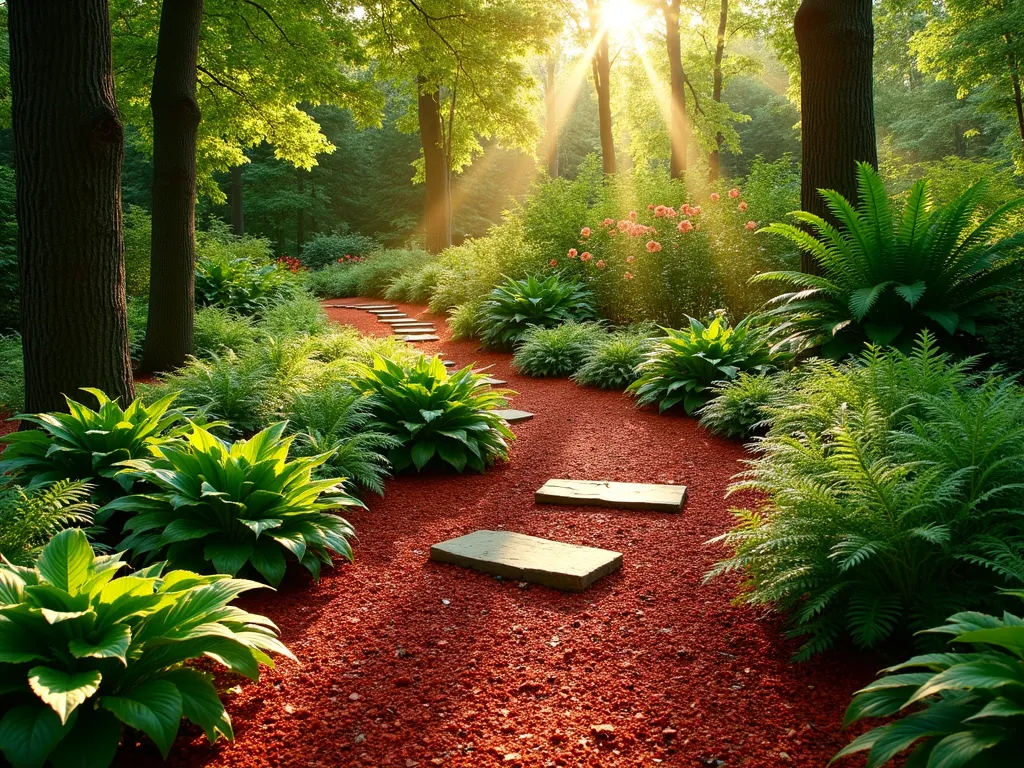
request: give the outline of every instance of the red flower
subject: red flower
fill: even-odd
[[[584,227],[581,231],[581,235],[584,239],[588,238],[591,234],[591,229],[588,227]]]
[[[648,252],[653,253],[658,252],[662,250],[662,245],[656,241],[652,240],[646,244],[646,248]]]
[[[593,259],[593,255],[589,252],[585,252],[580,255],[581,262],[582,261],[586,262]]]
[[[738,188],[734,188],[729,191],[729,194],[730,198],[734,199],[739,198],[740,194],[740,190]]]
[[[574,248],[570,248],[568,252],[568,256],[570,259],[574,259],[578,255],[578,251]]]
[[[623,275],[623,279],[628,280],[632,280],[633,278],[634,277],[632,273],[627,271]]]
[[[604,268],[606,264],[604,260],[598,260],[594,265],[598,268]]]
[[[744,212],[748,209],[748,205],[746,201],[741,201],[738,207],[739,211]]]
[[[752,231],[756,230],[758,225],[756,221],[751,220],[746,223],[745,228],[748,231]]]
[[[679,224],[677,228],[680,233],[688,233],[692,231],[694,227],[691,221],[683,219]]]
[[[559,264],[558,263],[557,259],[551,259],[552,260],[548,263],[551,267],[555,267]]]

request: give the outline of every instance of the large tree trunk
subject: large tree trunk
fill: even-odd
[[[715,102],[721,103],[724,79],[723,75],[722,64],[724,57],[729,5],[729,0],[721,0],[721,4],[713,71],[713,92],[712,97]],[[719,180],[721,173],[721,152],[724,142],[724,135],[719,131],[716,135],[716,146],[709,158],[709,176],[712,181]]]
[[[611,63],[609,51],[608,30],[602,23],[600,4],[595,0],[587,0],[588,11],[591,34],[600,37],[592,59],[592,71],[598,102],[600,141],[602,152],[603,172],[608,175],[616,173],[616,163],[614,141],[612,130],[611,95],[610,90],[610,71]]]
[[[556,74],[557,62],[553,56],[546,63],[545,101],[546,107],[545,130],[545,156],[549,177],[554,178],[559,177],[559,131],[557,109]]]
[[[1007,61],[1014,97],[1014,105],[1019,137],[1024,146],[1024,98],[1022,98],[1022,92],[1019,61],[1012,51],[1007,54]],[[1005,39],[1008,46],[1012,44],[1013,38],[1010,34],[1006,34]]]
[[[242,165],[231,167],[230,176],[230,209],[232,234],[241,237],[245,234],[244,219],[243,194],[243,172]]]
[[[682,178],[687,170],[687,154],[690,141],[690,126],[685,96],[686,76],[681,57],[680,26],[680,0],[671,0],[663,7],[666,26],[666,39],[670,73],[670,114],[669,121],[670,143],[670,173],[672,178]]]
[[[440,95],[438,89],[429,89],[425,79],[421,75],[418,79],[418,118],[424,157],[425,189],[425,226],[426,250],[430,253],[439,253],[452,244],[450,186],[450,170],[447,163],[440,110]]]
[[[853,201],[858,196],[856,162],[867,162],[877,167],[877,153],[873,101],[873,37],[872,0],[803,0],[795,18],[794,26],[801,64],[802,140],[802,208],[833,221],[818,190],[834,189]],[[818,263],[805,254],[802,266],[806,272],[818,272]]]
[[[12,0],[8,3],[13,137],[17,187],[16,207],[27,412],[67,410],[62,394],[78,399],[81,387],[96,387],[126,404],[134,398],[128,342],[120,190],[123,132],[115,101],[111,63],[111,31],[106,0]]]
[[[153,116],[153,200],[150,298],[147,331],[142,366],[147,371],[165,371],[182,365],[193,349],[194,307],[196,165],[197,130],[200,120],[200,111],[196,100],[197,60],[203,5],[203,0],[163,0],[158,44],[150,103]]]

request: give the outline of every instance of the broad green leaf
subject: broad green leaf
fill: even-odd
[[[17,768],[32,766],[43,766],[48,756],[64,736],[73,722],[69,724],[62,723],[60,717],[48,706],[37,704],[26,704],[9,709],[0,721],[0,750],[11,764]]]
[[[35,666],[28,671],[28,682],[32,691],[58,715],[61,723],[65,724],[73,711],[98,691],[102,676],[98,670],[89,670],[76,673],[69,673],[43,666]]]
[[[230,718],[219,698],[209,676],[196,670],[181,668],[165,674],[163,679],[174,684],[182,696],[182,709],[184,717],[202,728],[211,744],[215,742],[222,735],[229,741],[233,740],[233,732]]]
[[[93,561],[94,554],[85,534],[81,529],[71,528],[62,531],[53,537],[43,550],[36,566],[43,577],[52,585],[75,595],[88,577]]]
[[[99,699],[100,706],[111,712],[126,725],[146,733],[154,742],[166,760],[179,728],[183,708],[182,697],[175,685],[170,682],[158,679],[145,682],[118,696],[104,696]]]
[[[121,737],[121,722],[112,714],[104,710],[84,707],[76,710],[74,723],[67,734],[58,744],[50,755],[50,761],[54,768],[107,768],[113,762]]]
[[[127,667],[126,655],[131,641],[131,628],[126,624],[116,624],[109,627],[94,641],[89,641],[82,639],[73,639],[68,644],[68,649],[74,657],[79,658],[93,657],[98,658],[117,658]]]

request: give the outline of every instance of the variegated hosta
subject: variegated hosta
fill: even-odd
[[[287,456],[293,437],[284,438],[286,423],[279,423],[246,440],[228,444],[197,425],[181,444],[157,446],[154,457],[123,462],[123,471],[156,487],[158,491],[118,499],[97,511],[96,520],[103,523],[115,510],[132,513],[123,529],[130,534],[118,546],[147,561],[167,558],[174,565],[234,575],[250,567],[271,585],[278,585],[285,574],[289,553],[318,578],[321,565],[333,565],[331,551],[351,560],[352,554],[348,539],[355,534],[349,522],[330,511],[363,504],[341,490],[342,478],[314,480],[311,472],[330,458],[330,453],[288,461]]]
[[[269,652],[295,658],[280,641],[272,621],[229,604],[240,594],[263,585],[222,575],[203,576],[180,570],[163,573],[163,563],[118,577],[122,555],[96,556],[81,529],[68,529],[56,535],[44,549],[34,568],[0,564],[0,712],[0,751],[13,766],[104,767],[112,762],[125,726],[146,733],[166,758],[176,737],[183,716],[203,729],[211,743],[221,736],[233,739],[231,720],[217,694],[210,674],[185,665],[189,660],[207,658],[236,673],[258,680],[260,663],[273,667]]]
[[[470,366],[449,375],[439,357],[423,357],[411,366],[403,367],[388,359],[377,357],[372,368],[360,365],[351,381],[354,387],[370,396],[369,405],[376,419],[369,427],[399,439],[401,445],[389,451],[388,458],[397,471],[413,465],[419,470],[436,458],[451,465],[461,472],[468,466],[480,472],[495,461],[507,459],[510,441],[516,438],[504,421],[492,411],[504,407],[509,390],[492,389],[486,382],[486,376],[473,373]]]
[[[37,424],[41,428],[13,433],[0,438],[0,444],[7,444],[0,461],[0,474],[8,475],[20,484],[33,486],[65,479],[93,481],[99,498],[109,498],[131,490],[133,478],[120,473],[119,462],[149,456],[151,448],[170,442],[186,425],[183,411],[171,409],[177,394],[168,395],[147,406],[138,398],[124,409],[98,389],[83,389],[98,400],[98,411],[66,397],[69,413],[43,413],[32,415],[18,415],[19,419]]]

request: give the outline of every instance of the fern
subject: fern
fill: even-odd
[[[39,553],[49,540],[61,530],[68,527],[90,525],[96,507],[88,502],[94,487],[84,481],[59,480],[48,484],[26,489],[14,487],[0,492],[0,554],[10,562],[19,566],[31,566]]]

